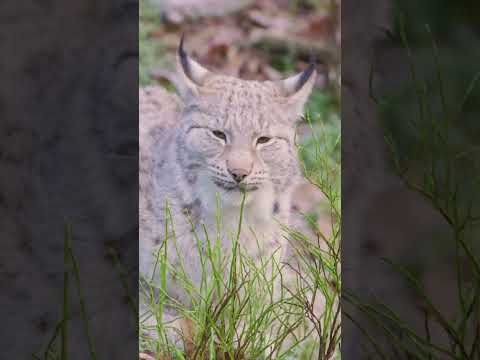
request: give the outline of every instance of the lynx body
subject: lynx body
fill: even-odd
[[[295,127],[303,112],[303,107],[312,88],[316,76],[313,64],[304,72],[285,80],[277,82],[247,81],[211,73],[186,55],[181,43],[178,54],[178,68],[182,84],[179,97],[156,87],[140,89],[140,192],[139,197],[140,219],[140,274],[150,279],[156,267],[155,251],[162,247],[165,241],[166,225],[170,232],[174,226],[176,249],[172,245],[171,235],[167,237],[168,259],[173,268],[182,267],[194,284],[199,285],[201,272],[200,256],[206,244],[205,232],[214,238],[220,235],[224,255],[228,253],[239,226],[241,204],[245,196],[239,244],[253,258],[270,257],[274,254],[282,256],[286,241],[279,224],[288,225],[291,202],[291,192],[301,175],[295,142]],[[168,294],[187,306],[190,300],[174,277],[168,277]]]

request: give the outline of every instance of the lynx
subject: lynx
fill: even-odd
[[[198,244],[192,233],[204,234],[203,226],[212,235],[218,230],[217,211],[221,212],[222,247],[227,255],[231,247],[231,234],[237,231],[241,204],[244,200],[242,230],[239,237],[239,244],[253,259],[270,258],[275,252],[280,259],[285,251],[285,239],[279,224],[289,224],[292,190],[301,178],[301,174],[295,142],[295,127],[303,112],[303,108],[315,82],[316,72],[313,63],[304,71],[283,81],[248,81],[212,73],[188,56],[184,50],[182,38],[177,54],[178,73],[181,80],[180,98],[157,87],[140,88],[140,193],[139,197],[140,237],[140,274],[151,277],[156,265],[155,251],[161,247],[164,241],[167,203],[173,221],[178,252],[169,250],[168,259],[173,268],[182,265],[190,279],[197,285],[200,281],[201,267]],[[167,280],[168,294],[187,306],[190,300],[172,276]],[[159,97],[168,97],[168,101],[158,101]],[[205,237],[200,236],[201,242],[205,242]]]

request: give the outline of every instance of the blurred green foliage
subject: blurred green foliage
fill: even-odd
[[[149,74],[153,67],[162,65],[162,60],[165,54],[165,50],[160,40],[151,37],[152,31],[161,23],[161,17],[160,10],[156,7],[152,6],[147,0],[140,0],[139,13],[139,49],[140,53],[139,76],[139,81],[140,87],[154,83],[154,81]]]

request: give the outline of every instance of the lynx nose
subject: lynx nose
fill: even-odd
[[[253,167],[253,160],[250,152],[246,151],[236,150],[230,152],[226,162],[226,167],[229,173],[234,180],[238,183],[242,182],[251,172]]]
[[[234,180],[238,183],[239,183],[243,180],[249,175],[250,171],[246,169],[241,169],[237,168],[239,169],[228,169],[228,171]]]

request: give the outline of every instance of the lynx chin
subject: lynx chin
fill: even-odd
[[[302,177],[295,142],[295,128],[303,113],[303,109],[315,81],[316,73],[314,63],[301,73],[281,81],[248,81],[212,73],[190,58],[184,50],[182,38],[177,54],[178,73],[181,80],[180,96],[169,94],[159,87],[139,89],[140,137],[139,211],[140,233],[140,273],[150,280],[156,266],[155,252],[165,240],[166,203],[173,221],[178,252],[173,249],[167,253],[173,268],[181,263],[193,283],[199,285],[201,270],[199,243],[192,234],[197,233],[200,239],[200,247],[205,239],[203,225],[209,234],[217,234],[217,204],[221,214],[221,236],[224,255],[231,249],[231,234],[237,231],[242,200],[245,194],[242,229],[238,244],[255,259],[277,255],[282,258],[286,241],[279,224],[289,224],[292,190]],[[169,274],[166,287],[169,295],[189,307],[189,297],[177,284],[175,275]],[[172,316],[173,309],[166,309],[164,319]]]

